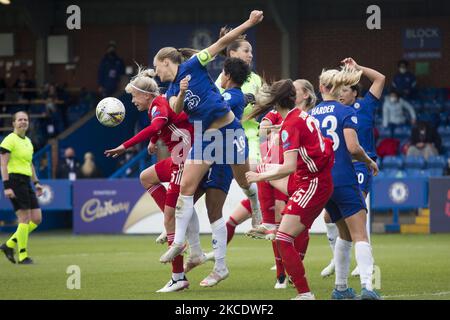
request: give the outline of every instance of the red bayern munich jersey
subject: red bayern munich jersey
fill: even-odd
[[[283,151],[280,146],[279,139],[279,135],[271,132],[271,133],[268,139],[267,144],[262,144],[260,149],[266,149],[260,153],[264,154],[267,149],[267,153],[263,160],[264,163],[283,164]],[[283,119],[280,113],[274,110],[266,114],[262,120],[267,120],[273,125],[280,125],[283,123]],[[275,156],[278,152],[278,158],[274,157]]]
[[[287,115],[283,122],[280,133],[280,139],[283,151],[285,152],[294,150],[298,152],[297,167],[295,174],[296,178],[304,179],[306,177],[313,177],[318,176],[323,172],[331,169],[334,162],[334,154],[331,140],[323,137],[318,127],[314,118],[298,108],[293,108]]]
[[[187,115],[183,112],[176,114],[171,108],[167,100],[162,96],[157,96],[152,102],[148,112],[148,116],[150,121],[150,125],[142,130],[132,138],[125,142],[124,145],[127,148],[149,139],[155,143],[160,138],[165,143],[169,150],[171,152],[175,146],[179,144],[180,142],[190,146],[193,135],[193,126],[189,123]]]
[[[190,145],[194,130],[192,124],[188,121],[188,117],[186,113],[182,112],[178,114],[173,111],[168,102],[163,96],[158,96],[153,101],[148,113],[148,115],[150,122],[156,119],[166,119],[166,125],[159,131],[159,137],[167,146],[170,152],[178,143],[183,142]]]

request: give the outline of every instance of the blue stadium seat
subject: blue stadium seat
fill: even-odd
[[[410,168],[405,170],[408,177],[427,177],[427,173],[424,171],[420,169],[412,169]]]
[[[447,152],[450,152],[450,139],[446,138],[448,139],[445,139],[442,137],[441,136],[442,140],[442,145],[443,149]]]
[[[387,170],[383,170],[385,177],[392,178],[402,178],[407,176],[406,172],[402,170],[394,169],[385,169]]]
[[[441,137],[442,140],[447,139],[445,138],[450,138],[450,126],[439,126],[438,129],[438,133]]]
[[[443,169],[441,168],[431,168],[433,169],[429,169],[425,170],[428,177],[439,177],[443,176]]]
[[[444,106],[445,110],[450,111],[450,100],[448,100],[444,102]]]
[[[430,169],[438,168],[441,169],[445,168],[447,164],[446,161],[446,159],[442,156],[438,155],[440,156],[430,156],[427,160],[427,168]]]
[[[430,101],[424,103],[424,108],[425,112],[435,113],[439,113],[441,110],[442,106],[443,105],[436,101]]]
[[[404,165],[405,169],[421,169],[425,167],[425,159],[421,156],[407,156],[406,158],[405,156]]]
[[[385,127],[380,127],[379,130],[379,139],[381,139],[390,138],[391,132],[389,128]]]
[[[385,156],[382,162],[383,166],[382,164],[383,169],[401,169],[403,166],[403,160],[401,157],[393,156]]]
[[[394,133],[394,138],[401,140],[412,137],[411,136],[411,129],[412,128],[404,126],[406,127],[399,127],[395,128]]]
[[[422,102],[423,101],[419,100],[414,99],[414,100],[409,101],[412,106],[414,107],[415,111],[419,111],[421,110],[423,105],[422,106]]]

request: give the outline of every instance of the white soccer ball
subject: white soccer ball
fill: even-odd
[[[123,104],[119,99],[112,97],[106,97],[99,102],[96,108],[96,116],[99,122],[103,125],[109,127],[114,127],[120,124],[124,120],[125,116],[125,108]]]

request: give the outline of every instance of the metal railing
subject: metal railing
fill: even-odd
[[[126,177],[128,169],[134,168],[137,164],[139,167],[139,172],[143,171],[145,168],[153,164],[157,161],[156,155],[149,155],[147,149],[148,148],[145,148],[142,150],[124,165],[112,174],[109,178],[109,179],[113,179],[122,178]]]
[[[48,144],[38,151],[33,155],[33,163],[35,167],[36,171],[38,171],[40,167],[40,160],[41,162],[43,156],[46,156],[47,161],[47,165],[45,170],[48,176],[44,177],[38,177],[41,178],[52,179],[52,148],[50,144]]]

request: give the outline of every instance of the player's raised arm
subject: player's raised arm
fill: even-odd
[[[249,19],[237,27],[233,29],[220,38],[214,43],[206,49],[206,50],[212,58],[217,55],[247,30],[261,22],[263,19],[263,11],[253,10],[250,14]]]
[[[372,84],[369,90],[377,99],[381,99],[380,98],[382,94],[385,82],[385,76],[379,72],[373,69],[366,67],[358,65],[354,59],[350,57],[340,61],[343,63],[362,71],[364,76],[366,76],[372,83]]]

